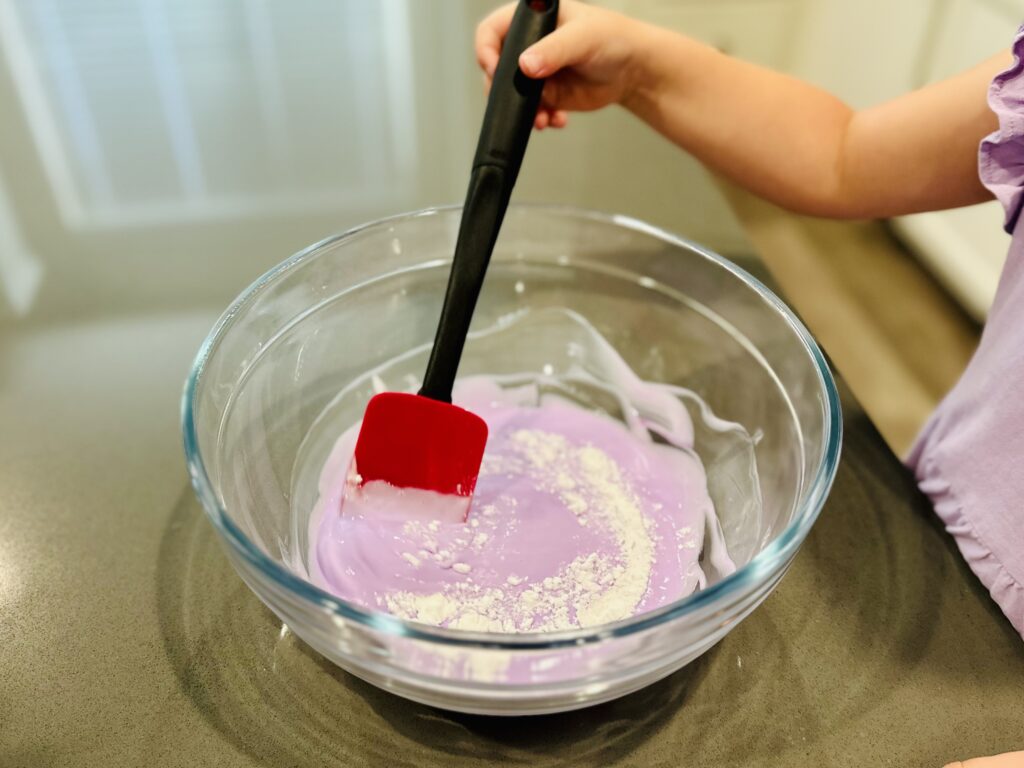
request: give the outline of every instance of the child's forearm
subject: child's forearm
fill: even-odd
[[[623,105],[647,123],[712,168],[761,197],[798,212],[831,217],[881,217],[979,202],[990,196],[977,179],[977,142],[997,125],[985,101],[986,86],[993,75],[1008,64],[1008,56],[998,57],[967,73],[871,109],[856,112],[827,92],[787,76],[732,58],[694,40],[644,24],[635,31],[644,38],[632,90]]]

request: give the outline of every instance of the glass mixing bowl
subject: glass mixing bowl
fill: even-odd
[[[558,633],[497,634],[449,630],[403,620],[346,602],[316,587],[305,578],[308,520],[315,499],[316,451],[327,413],[336,415],[339,393],[356,390],[371,372],[432,342],[461,213],[458,207],[426,210],[382,220],[325,240],[293,256],[253,283],[223,315],[199,351],[182,400],[184,443],[192,483],[240,576],[268,607],[314,650],[366,681],[408,698],[449,709],[487,714],[536,714],[572,709],[618,697],[662,678],[705,652],[761,603],[781,579],[821,510],[837,469],[841,439],[840,406],[835,384],[820,350],[795,315],[757,279],[712,252],[636,220],[561,207],[514,205],[508,212],[474,320],[475,329],[500,329],[524,310],[564,309],[593,326],[642,379],[685,387],[701,397],[717,417],[742,425],[754,437],[737,449],[698,432],[696,448],[708,474],[709,487],[736,570],[684,599],[617,623]],[[559,335],[539,332],[500,344],[483,331],[468,343],[461,371],[533,370],[565,354]]]

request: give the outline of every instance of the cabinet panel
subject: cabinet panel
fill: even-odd
[[[791,55],[798,36],[803,3],[798,0],[697,0],[674,2],[670,0],[621,0],[604,4],[630,15],[686,34],[701,40],[731,55],[778,69],[787,69],[791,63]]]
[[[895,229],[973,317],[984,319],[993,300],[1010,239],[1002,230],[1003,210],[998,202],[991,202],[963,209],[904,217],[894,222]],[[934,81],[954,75],[1008,47],[1024,14],[1024,3],[1020,0],[952,0],[943,7],[930,49],[925,52],[925,80]]]
[[[1017,28],[1024,17],[1024,2],[1015,2],[1022,7],[1020,13],[1016,13],[1009,7],[1015,3],[977,0],[951,0],[940,13],[937,34],[927,55],[928,64],[926,75],[929,81],[939,80],[967,69],[1009,47]]]

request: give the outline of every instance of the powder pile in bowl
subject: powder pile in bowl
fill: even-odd
[[[310,578],[320,587],[350,602],[425,624],[475,631],[520,632],[558,631],[613,622],[671,603],[706,585],[710,567],[719,578],[732,570],[694,440],[693,422],[674,387],[640,381],[605,343],[605,374],[597,384],[620,400],[622,420],[576,403],[570,393],[586,374],[555,377],[543,373],[516,377],[474,376],[458,381],[453,401],[482,416],[491,433],[468,520],[464,524],[425,519],[414,509],[379,514],[364,505],[346,507],[346,477],[359,425],[355,423],[337,440],[320,474],[318,502],[309,522]]]

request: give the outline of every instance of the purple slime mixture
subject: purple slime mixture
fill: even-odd
[[[617,621],[677,601],[707,583],[699,558],[705,545],[718,551],[716,562],[730,568],[702,465],[692,450],[693,428],[688,422],[667,436],[672,446],[660,444],[620,422],[556,396],[544,395],[531,404],[484,376],[459,381],[453,401],[485,418],[491,434],[467,523],[425,517],[415,495],[393,488],[376,514],[377,496],[371,504],[346,503],[346,478],[359,425],[355,424],[338,439],[321,473],[319,499],[310,521],[310,577],[316,585],[352,603],[430,625],[480,631],[517,632],[557,631]]]

